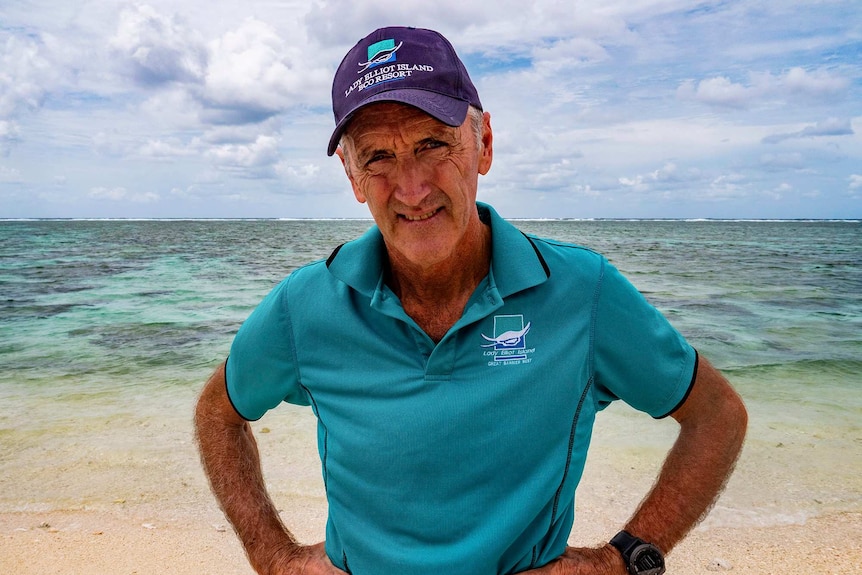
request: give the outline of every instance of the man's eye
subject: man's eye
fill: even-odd
[[[435,150],[447,147],[448,145],[446,142],[438,140],[428,140],[423,142],[418,151],[429,150]]]
[[[365,164],[367,166],[387,158],[388,157],[386,154],[380,153],[376,153],[369,157]]]

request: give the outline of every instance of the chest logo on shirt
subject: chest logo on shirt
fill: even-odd
[[[499,315],[493,317],[493,337],[482,333],[482,337],[487,343],[480,345],[484,349],[484,355],[488,361],[488,366],[493,367],[503,365],[513,365],[529,363],[533,360],[528,356],[534,352],[536,348],[528,348],[526,338],[531,328],[531,322],[524,323],[524,315]]]

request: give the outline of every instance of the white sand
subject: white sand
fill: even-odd
[[[106,428],[98,435],[69,433],[10,453],[0,472],[0,575],[209,575],[252,575],[241,548],[209,492],[190,435],[190,420],[129,419]],[[685,575],[728,571],[741,574],[812,575],[862,573],[862,513],[859,508],[860,460],[851,453],[829,455],[835,463],[800,474],[800,466],[816,448],[822,456],[829,443],[806,434],[782,431],[780,446],[766,430],[754,428],[736,473],[712,514],[668,558],[669,573]],[[601,420],[578,496],[576,521],[570,544],[591,545],[606,541],[622,525],[652,481],[664,450],[675,434],[674,424],[652,425],[623,450],[619,434],[632,437],[624,415],[611,415]],[[255,424],[270,489],[288,525],[303,542],[312,543],[324,538],[326,507],[315,444],[313,416],[306,410],[284,407]]]
[[[8,575],[104,575],[142,574],[181,575],[251,575],[252,571],[232,531],[219,522],[162,519],[172,513],[124,508],[113,512],[88,512],[10,513],[0,514],[0,573]],[[691,574],[728,571],[741,574],[822,575],[833,574],[850,575],[858,572],[862,560],[862,513],[846,513],[812,519],[805,523],[766,528],[718,528],[694,531],[668,558],[669,574]],[[326,506],[321,503],[287,514],[304,541],[312,542],[315,530],[322,526]]]

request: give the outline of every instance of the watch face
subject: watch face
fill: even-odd
[[[634,571],[638,575],[662,575],[665,571],[664,559],[660,551],[652,545],[648,544],[644,544],[635,548],[632,552],[630,558],[630,564]]]

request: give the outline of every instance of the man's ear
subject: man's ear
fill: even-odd
[[[482,145],[480,153],[478,172],[482,175],[486,175],[490,169],[493,158],[493,135],[490,120],[490,112],[483,112],[483,122]]]
[[[347,159],[341,147],[338,147],[335,152],[341,161],[346,174],[349,180],[355,196],[359,203],[366,203],[366,198],[356,183],[351,170]]]

